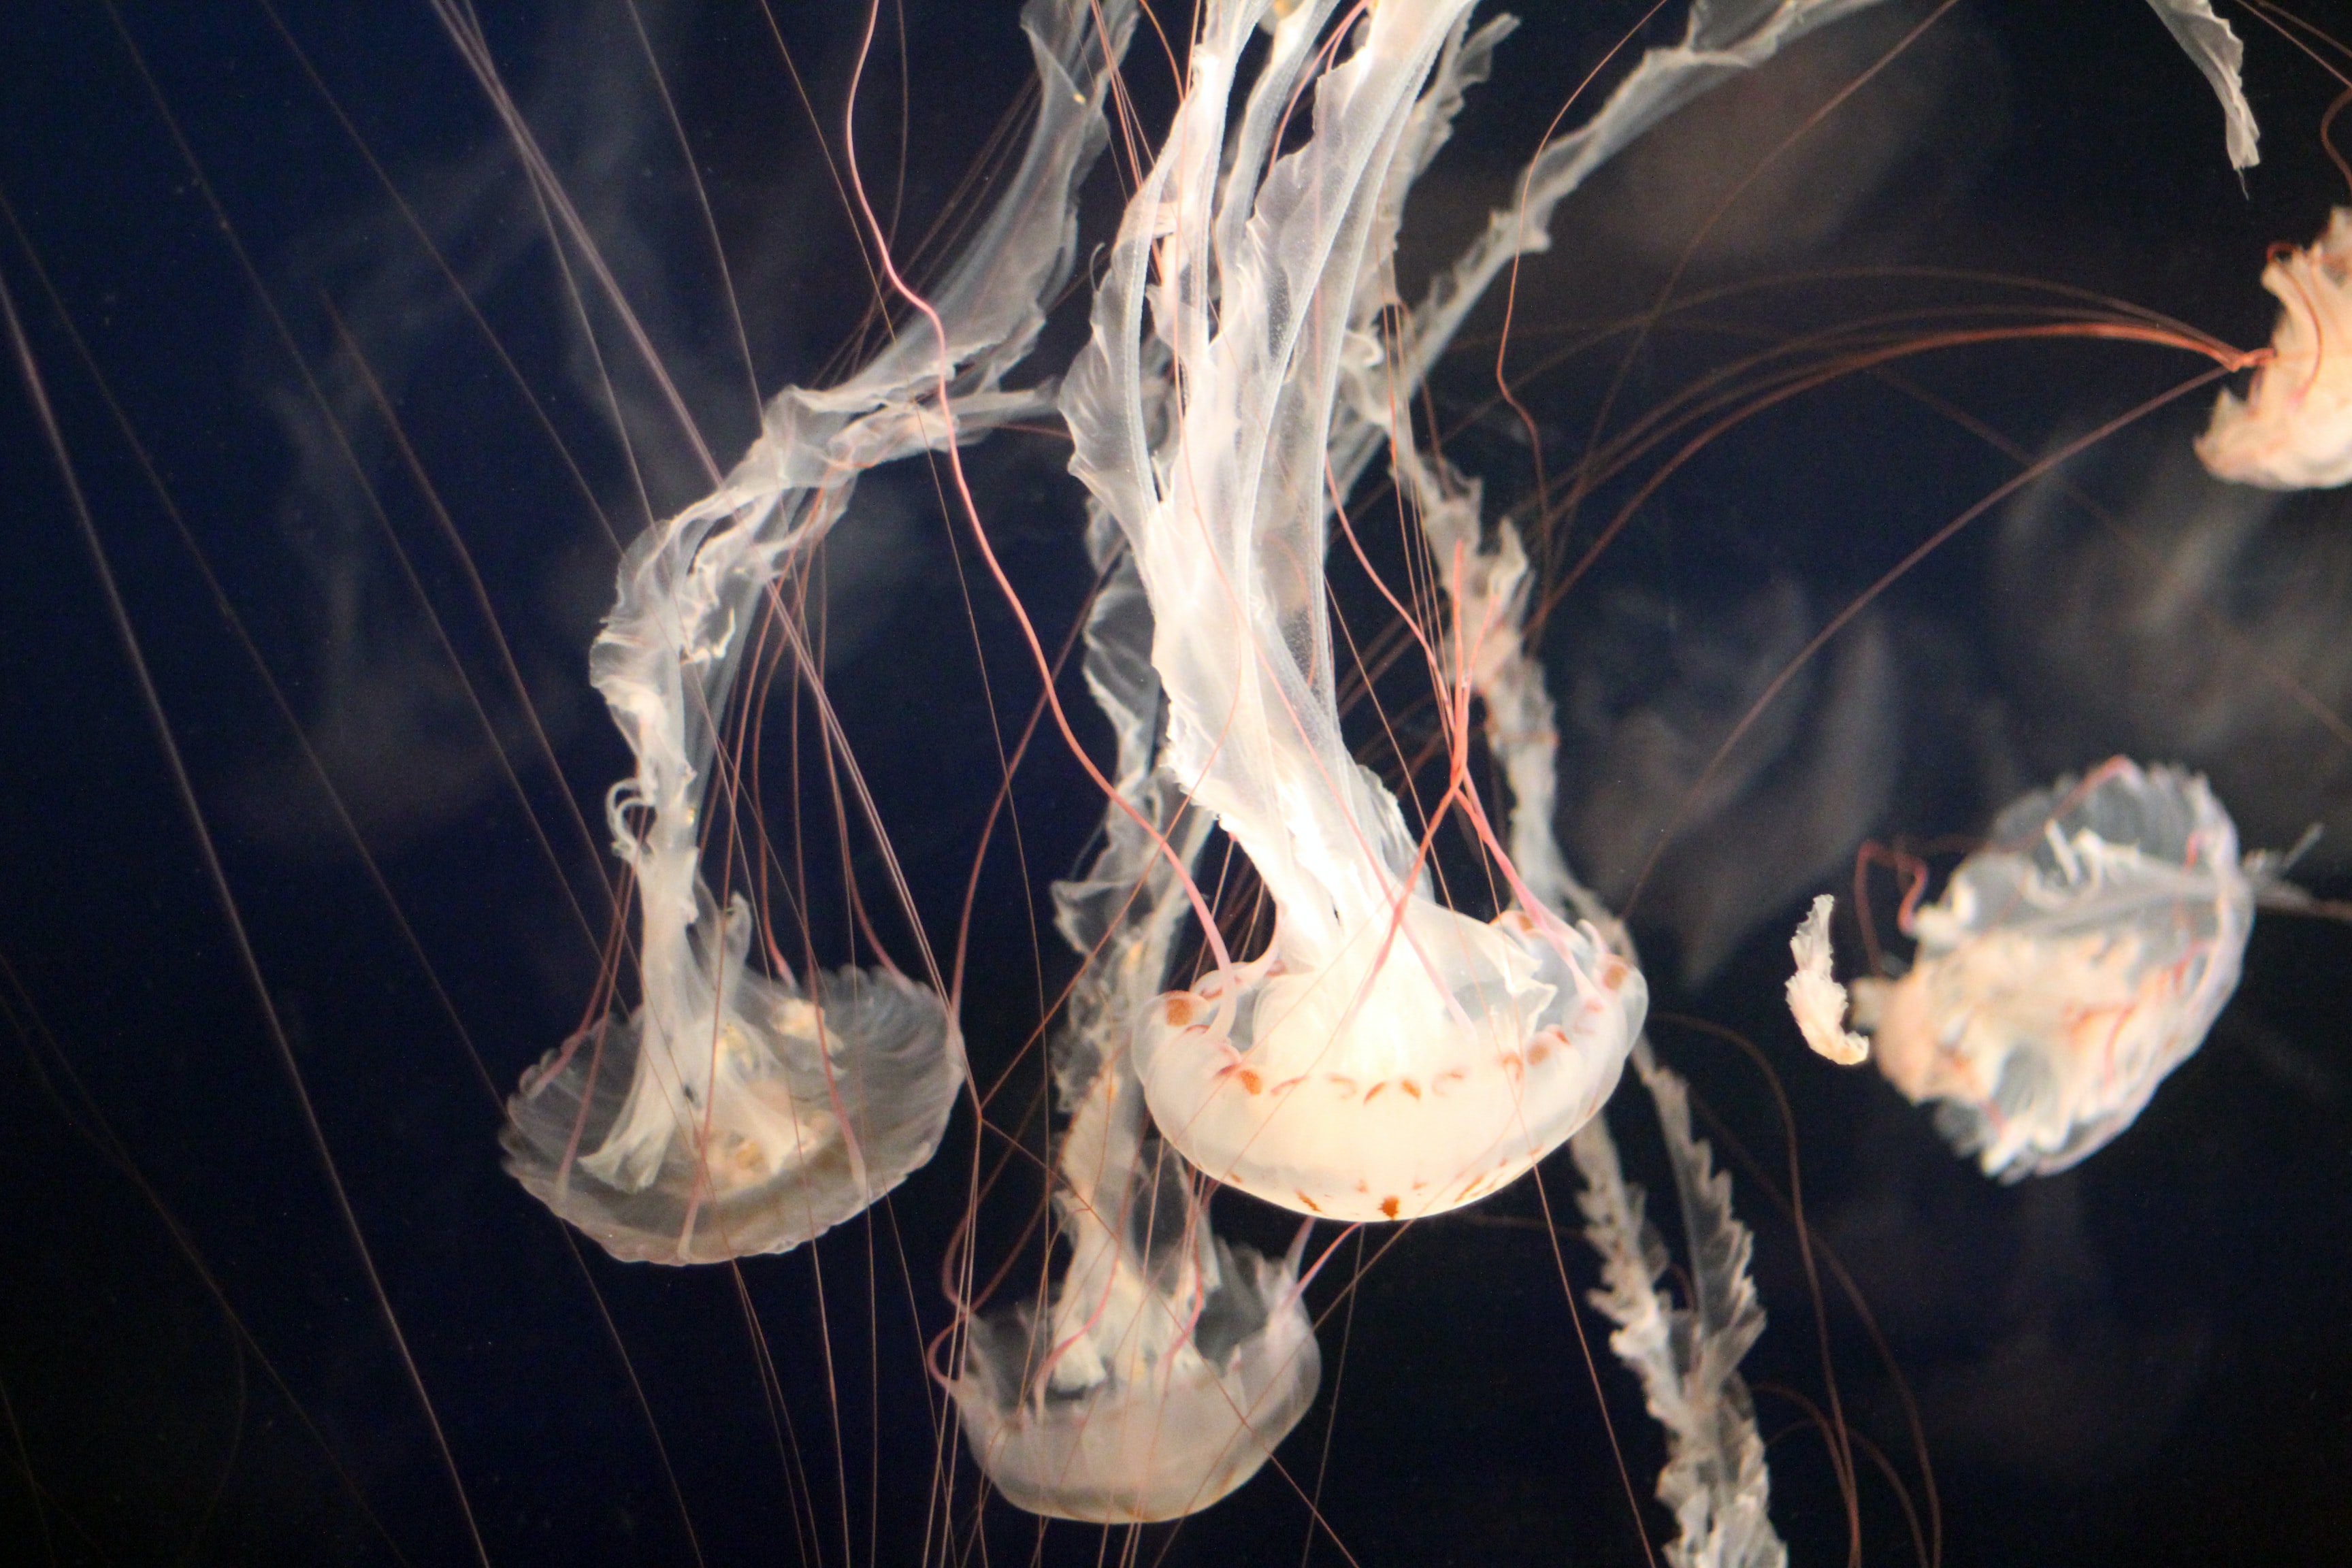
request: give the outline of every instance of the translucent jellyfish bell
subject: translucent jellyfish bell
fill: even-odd
[[[1439,59],[1459,58],[1469,0],[1395,0],[1363,13],[1309,85],[1306,74],[1332,4],[1302,5],[1277,17],[1238,127],[1225,124],[1239,63],[1262,6],[1223,3],[1206,8],[1192,51],[1187,90],[1160,156],[1129,205],[1095,303],[1093,341],[1073,365],[1062,396],[1079,474],[1133,547],[1156,624],[1151,657],[1170,702],[1165,766],[1246,852],[1278,909],[1272,951],[1165,998],[1137,1024],[1134,1066],[1161,1134],[1214,1179],[1307,1214],[1370,1221],[1430,1214],[1472,1201],[1523,1173],[1583,1122],[1612,1089],[1647,1002],[1638,972],[1605,952],[1597,936],[1539,908],[1482,922],[1439,905],[1392,796],[1350,757],[1339,729],[1323,575],[1328,440],[1342,369],[1379,351],[1357,324],[1363,290],[1390,288],[1393,212],[1426,144],[1411,132],[1424,104],[1460,89]],[[1292,108],[1311,91],[1311,136],[1276,156]],[[1163,420],[1153,371],[1165,357],[1182,394]]]
[[[1278,1262],[1216,1238],[1178,1160],[1144,1131],[1140,1089],[1121,1057],[1104,1066],[1071,1122],[1059,1164],[1066,1182],[1055,1203],[1072,1259],[1044,1315],[1025,1309],[976,1324],[955,1392],[971,1449],[993,1483],[1015,1504],[1037,1514],[1108,1523],[1169,1520],[1209,1507],[1247,1480],[1306,1412],[1319,1383],[1319,1351],[1298,1289],[1298,1250]]]
[[[1874,1058],[1891,1082],[1914,1101],[1939,1100],[1938,1127],[1989,1173],[2011,1180],[2063,1170],[2095,1152],[2132,1122],[2163,1078],[2196,1049],[2237,984],[2253,909],[2253,889],[2240,861],[2235,828],[2200,776],[2116,758],[2078,783],[2071,778],[2016,801],[1995,820],[1990,845],[1959,865],[1940,901],[1916,913],[1916,961],[1902,980],[1856,982],[1855,1023],[1875,1033]]]
[[[1571,927],[1555,947],[1529,915],[1515,910],[1488,924],[1454,912],[1414,891],[1391,923],[1378,909],[1334,952],[1309,955],[1278,939],[1276,962],[1242,980],[1227,1007],[1218,975],[1169,996],[1138,1026],[1133,1049],[1160,1124],[1218,1179],[1292,1209],[1349,1220],[1398,1219],[1459,1207],[1514,1181],[1587,1120],[1611,1092],[1646,998],[1639,973]]]
[[[2256,370],[2245,395],[2223,391],[2196,451],[2210,471],[2221,479],[2273,489],[2325,489],[2352,482],[2352,208],[2336,208],[2325,233],[2308,248],[2283,250],[2264,268],[2262,284],[2283,307],[2273,342],[2271,361]]]
[[[623,1259],[692,1264],[790,1248],[855,1215],[930,1158],[961,1079],[952,1067],[947,1013],[937,995],[886,971],[843,968],[819,984],[820,1006],[790,981],[763,977],[744,963],[753,919],[740,898],[721,916],[706,897],[689,937],[692,970],[667,994],[686,1003],[677,1012],[648,1006],[599,1021],[546,1056],[513,1097],[502,1142],[509,1171],[551,1210]]]

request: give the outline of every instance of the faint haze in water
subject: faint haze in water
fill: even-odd
[[[618,544],[709,489],[667,396],[583,283],[576,310],[545,224],[478,89],[425,9],[284,21],[409,206],[392,200],[264,11],[123,18],[281,316],[258,304],[105,12],[45,11],[0,22],[0,183],[33,250],[0,247],[271,990],[497,1561],[690,1561],[670,1473],[709,1560],[908,1561],[924,1542],[934,1464],[968,1464],[924,1375],[974,1135],[961,1114],[872,1228],[745,1268],[773,1367],[751,1344],[732,1278],[591,1266],[629,1369],[552,1224],[497,1168],[498,1113],[432,987],[445,990],[499,1092],[580,1023],[610,912],[600,793],[626,769],[583,651],[609,604]],[[1847,893],[1866,839],[1958,847],[1995,810],[2112,753],[2205,772],[2251,847],[2326,829],[2297,874],[2324,895],[2352,858],[2352,521],[2336,491],[2279,497],[2211,480],[2189,454],[2209,399],[2169,406],[2029,486],[1874,602],[1795,677],[1698,787],[1710,761],[1792,654],[1925,537],[2032,460],[2203,367],[2148,348],[2078,342],[1978,347],[1840,381],[1727,433],[1669,481],[1559,605],[1540,650],[1559,708],[1559,830],[1576,867],[1632,922],[1648,958],[1654,1005],[1752,1036],[1788,1085],[1809,1217],[1852,1273],[1916,1399],[1941,1489],[1945,1562],[2294,1560],[2340,1534],[2352,1355],[2336,1327],[2351,1286],[2352,947],[2339,927],[2258,920],[2238,998],[2137,1126],[2077,1171],[2014,1187],[1989,1184],[1875,1076],[1836,1076],[1806,1056],[1780,1004],[1788,931],[1817,891]],[[13,378],[0,426],[17,543],[0,604],[8,813],[0,951],[25,1050],[9,1055],[0,1364],[18,1465],[0,1468],[0,1527],[62,1560],[444,1561],[466,1549],[434,1451],[270,1051],[41,446]],[[2347,195],[2315,132],[2330,83],[2249,15],[2264,162],[2239,183],[2209,89],[2137,0],[2044,7],[1968,0],[1789,152],[1708,232],[1679,284],[1683,308],[1627,356],[1623,337],[1546,363],[1592,327],[1645,309],[1721,194],[1928,12],[1906,2],[1839,25],[1680,114],[1572,197],[1519,275],[1509,357],[1528,420],[1494,400],[1493,302],[1433,382],[1429,399],[1454,460],[1485,478],[1490,514],[1557,490],[1605,416],[1619,425],[1756,344],[1875,318],[2015,300],[2008,285],[1964,272],[2047,279],[2161,310],[2243,347],[2268,334],[2275,307],[2255,284],[2266,246],[2315,235]],[[483,18],[503,71],[719,465],[756,430],[757,395],[822,382],[881,342],[876,289],[825,157],[864,18],[858,7],[778,10],[806,108],[757,5],[611,5]],[[1343,1249],[1309,1300],[1323,1321],[1324,1390],[1272,1468],[1214,1510],[1143,1535],[1137,1560],[1637,1563],[1643,1559],[1528,1183],[1458,1215],[1415,1225],[1339,1300]],[[878,472],[860,490],[822,576],[824,677],[917,907],[942,949],[952,946],[973,847],[1039,684],[933,477],[919,463]],[[859,121],[866,183],[925,277],[1009,168],[1030,73],[1011,4],[907,5],[868,66]],[[1101,819],[1095,788],[1046,733],[1016,776],[1017,843],[1003,832],[980,873],[962,1030],[978,1083],[1012,1062],[1075,966],[1055,942],[1046,884],[1071,872]],[[1641,8],[1528,7],[1417,194],[1400,270],[1416,279],[1460,247],[1510,183],[1556,108]],[[1806,1282],[1793,1233],[1719,1140],[1771,1324],[1745,1365],[1759,1393],[1775,1514],[1795,1562],[1843,1550],[1844,1521],[1822,1445],[1775,1386],[1819,1396]],[[1049,648],[1072,626],[1093,584],[1059,431],[1006,431],[967,451],[981,512]],[[51,279],[412,923],[429,984],[35,280]],[[853,957],[852,885],[870,900],[881,942],[908,950],[869,836],[842,853],[825,782],[765,780],[779,832],[799,806],[817,847],[807,919],[824,963]],[[1784,1177],[1771,1092],[1743,1056],[1666,1019],[1659,1044],[1764,1173]],[[1827,1338],[1856,1430],[1907,1476],[1896,1386],[1849,1312],[1833,1310]],[[1635,1489],[1646,1498],[1659,1442],[1621,1369],[1599,1372]],[[1036,1243],[1020,1233],[1043,1184],[1019,1170],[982,1215],[990,1258]],[[1890,1491],[1865,1477],[1870,1561],[1909,1561],[1910,1537]],[[1081,280],[1125,194],[1108,158],[1082,204]],[[1289,1226],[1238,1196],[1216,1200],[1218,1227],[1278,1257]],[[1154,134],[1173,100],[1148,27],[1126,71]],[[1058,372],[1083,340],[1082,286],[1051,319],[1033,367]],[[998,1502],[982,1519],[989,1557],[1029,1553],[1033,1522]],[[1572,559],[1631,491],[1601,490],[1561,533]],[[1045,1560],[1089,1561],[1127,1543],[1057,1524]],[[1340,615],[1383,614],[1361,578],[1335,579]],[[1664,1163],[1625,1136],[1630,1173],[1658,1192]],[[1040,1147],[1043,1110],[991,1109]],[[1396,715],[1401,745],[1433,737],[1427,711]],[[92,1142],[120,1139],[153,1201]]]

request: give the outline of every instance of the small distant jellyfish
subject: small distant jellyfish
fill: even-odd
[[[2312,247],[2275,253],[2263,274],[2262,283],[2283,305],[2268,363],[2256,370],[2245,395],[2223,391],[2196,450],[2208,469],[2221,479],[2267,489],[2287,490],[2337,487],[2352,481],[2352,208],[2336,208],[2326,231]]]
[[[1868,1058],[1869,1040],[1844,1028],[1848,1000],[1847,989],[1832,978],[1832,952],[1829,928],[1835,900],[1825,893],[1815,898],[1806,919],[1799,927],[1790,943],[1796,968],[1787,984],[1787,998],[1792,1014],[1807,1044],[1818,1054],[1838,1065],[1856,1065]]]
[[[2012,803],[1994,823],[1990,843],[1957,868],[1940,902],[1916,910],[1912,930],[1920,943],[1912,969],[1899,980],[1855,983],[1855,1024],[1875,1035],[1874,1057],[1885,1076],[1913,1102],[1938,1101],[1938,1129],[1988,1173],[2010,1181],[2063,1171],[2095,1152],[2132,1123],[2163,1079],[2196,1050],[2237,984],[2255,900],[2231,821],[2199,775],[2115,758],[2079,782],[2070,778]]]

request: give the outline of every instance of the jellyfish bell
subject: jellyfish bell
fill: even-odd
[[[2219,396],[2208,429],[2195,446],[2207,469],[2221,479],[2272,489],[2328,489],[2352,482],[2352,207],[2337,207],[2319,237],[2306,248],[2285,247],[2273,257],[2262,275],[2263,287],[2281,301],[2269,362],[2257,368],[2244,395],[2225,390]]]
[[[1215,1237],[1180,1162],[1144,1129],[1142,1097],[1123,1055],[1105,1064],[1081,1102],[1064,1142],[1056,1208],[1071,1261],[1043,1314],[1024,1306],[976,1324],[953,1392],[971,1453],[993,1485],[1017,1506],[1042,1515],[1106,1523],[1156,1521],[1195,1512],[1226,1497],[1249,1479],[1305,1414],[1319,1384],[1320,1354],[1300,1290],[1298,1246],[1278,1261]]]
[[[1294,1210],[1342,1220],[1392,1220],[1433,1214],[1473,1202],[1517,1178],[1588,1120],[1613,1089],[1647,999],[1638,970],[1602,951],[1589,932],[1514,910],[1486,923],[1412,893],[1391,921],[1360,920],[1328,954],[1278,941],[1270,960],[1242,973],[1229,1000],[1220,975],[1168,996],[1138,1026],[1133,1051],[1156,1118],[1189,1154],[1221,1181]]]
[[[665,992],[672,1005],[604,1017],[546,1055],[509,1101],[502,1142],[508,1171],[553,1212],[622,1259],[687,1264],[788,1249],[858,1214],[930,1158],[961,1082],[951,1022],[939,996],[888,970],[844,967],[805,993],[787,975],[770,979],[745,963],[753,919],[740,897],[719,912],[707,898],[688,936],[690,968]]]
[[[1916,958],[1900,981],[1862,980],[1854,985],[1855,1024],[1875,1035],[1872,1056],[1891,1083],[1915,1102],[1937,1101],[1938,1129],[1988,1173],[2010,1180],[2065,1170],[2097,1151],[2132,1123],[2165,1077],[2195,1051],[2238,984],[2255,899],[2231,820],[2200,775],[2116,758],[2079,781],[2070,778],[2013,802],[1994,822],[1990,843],[1956,868],[1940,901],[1916,911]]]

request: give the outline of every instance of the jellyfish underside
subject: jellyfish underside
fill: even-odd
[[[1918,959],[1901,981],[1855,984],[1855,1021],[1876,1035],[1873,1056],[1890,1081],[1914,1101],[1937,1100],[1938,1129],[1988,1173],[2010,1180],[2066,1169],[2102,1147],[2134,1121],[2165,1077],[2197,1048],[2237,984],[2252,909],[2252,887],[2240,865],[2234,827],[2200,777],[2115,759],[2079,784],[2071,778],[2014,802],[1994,823],[1991,847],[1970,856],[1955,872],[1941,901],[1917,911]]]
[[[504,1145],[509,1171],[550,1209],[623,1259],[687,1264],[788,1249],[858,1214],[930,1157],[961,1076],[938,998],[891,973],[845,968],[823,980],[814,1002],[791,983],[761,976],[744,963],[752,921],[739,899],[720,921],[707,900],[690,935],[696,981],[679,988],[688,1004],[674,1015],[644,1007],[599,1020],[546,1056],[509,1102]]]

